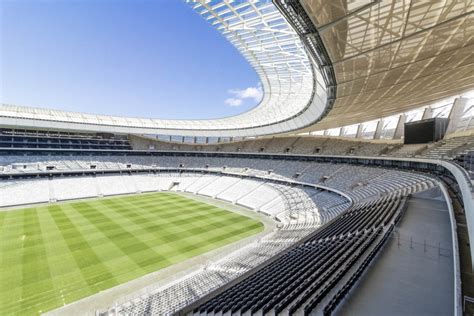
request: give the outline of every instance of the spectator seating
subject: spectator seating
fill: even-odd
[[[326,297],[336,293],[323,310],[326,314],[333,310],[342,297],[367,266],[370,261],[383,244],[400,213],[403,203],[400,198],[388,197],[381,200],[361,205],[354,208],[326,226],[303,243],[257,271],[253,274],[211,299],[194,310],[195,314],[241,313],[271,313],[278,314],[287,311],[290,315],[301,311],[307,315],[324,301]]]
[[[392,149],[387,153],[391,156],[398,157],[413,157],[420,154],[425,150],[427,149],[428,145],[426,144],[400,144]]]
[[[427,158],[436,159],[448,158],[452,158],[459,154],[463,151],[474,150],[474,136],[462,136],[464,137],[459,137],[443,140],[440,141],[433,146],[424,151],[421,155]]]
[[[471,136],[464,136],[445,139],[435,143],[423,144],[403,144],[401,140],[399,142],[393,141],[389,141],[385,142],[382,140],[375,141],[321,136],[294,136],[290,137],[282,137],[262,138],[233,142],[213,144],[195,144],[173,143],[143,138],[146,145],[140,144],[136,146],[136,142],[132,142],[134,149],[149,149],[151,145],[155,150],[194,151],[244,152],[281,153],[319,155],[331,155],[378,156],[411,157],[419,156],[434,159],[451,159],[461,153],[474,149],[474,138]]]
[[[56,132],[31,131],[27,130],[0,129],[0,148],[20,148],[49,149],[53,148],[58,149],[92,149],[96,150],[100,149],[123,150],[131,150],[132,148],[127,138],[112,135],[98,134],[79,134]]]
[[[470,150],[460,154],[455,159],[462,167],[468,171],[471,180],[474,180],[474,150]]]
[[[350,279],[379,242],[393,221],[404,196],[437,185],[435,180],[421,174],[361,166],[278,159],[256,159],[252,158],[167,156],[10,156],[0,157],[3,173],[11,174],[20,172],[14,168],[14,163],[35,165],[40,173],[47,166],[53,166],[58,170],[89,170],[91,161],[102,170],[114,170],[116,174],[76,177],[54,177],[49,179],[4,180],[1,185],[0,206],[10,206],[22,203],[35,203],[86,197],[168,190],[181,191],[204,195],[246,206],[275,220],[277,228],[258,240],[181,278],[170,285],[149,291],[150,295],[121,303],[106,313],[132,314],[151,310],[172,313],[257,267],[304,238],[310,238],[302,244],[281,257],[288,261],[288,270],[282,272],[273,264],[267,266],[270,274],[254,284],[266,285],[267,280],[282,276],[282,280],[266,292],[249,282],[247,291],[239,297],[239,308],[254,311],[266,309],[297,310],[303,312],[327,306],[329,312],[351,284]],[[205,311],[222,311],[228,307],[232,310],[237,302],[222,298],[205,307]],[[315,184],[341,191],[353,200],[322,188],[303,186],[302,183]],[[145,168],[158,168],[157,174],[120,172],[124,170],[140,170]],[[16,192],[35,192],[27,197]],[[249,298],[246,293],[254,293],[255,297]],[[189,168],[200,172],[185,172]],[[273,297],[280,298],[277,306]],[[335,296],[331,306],[326,304]]]

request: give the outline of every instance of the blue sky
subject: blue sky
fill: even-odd
[[[218,32],[181,0],[132,1],[120,0],[47,1],[37,0],[0,0],[0,102],[10,104],[36,106],[91,113],[176,119],[185,118],[197,119],[227,116],[246,111],[257,104],[260,93],[258,89],[259,79],[255,72],[233,46]]]

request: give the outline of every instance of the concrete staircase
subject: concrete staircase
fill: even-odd
[[[464,151],[468,151],[469,150],[474,149],[474,137],[470,136],[466,136],[462,137],[453,138],[448,140],[443,140],[439,142],[439,145],[433,147],[422,153],[422,156],[433,159],[446,159],[453,158],[457,155]]]

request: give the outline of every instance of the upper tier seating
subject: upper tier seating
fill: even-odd
[[[380,140],[376,142],[365,140],[335,138],[319,136],[300,136],[298,137],[284,137],[262,138],[225,143],[213,144],[196,144],[172,143],[143,138],[135,137],[133,143],[134,149],[148,149],[153,143],[153,148],[159,150],[192,151],[248,152],[278,153],[301,154],[336,155],[371,156],[380,156],[382,155],[400,157],[412,157],[417,156],[436,159],[445,158],[453,158],[457,155],[470,149],[474,149],[474,136],[464,136],[447,139],[435,143],[425,144],[412,144],[404,145],[401,141],[397,142],[384,142]]]
[[[474,180],[474,150],[470,150],[463,153],[459,154],[456,158],[455,160],[468,171],[471,180]]]
[[[114,150],[131,150],[132,148],[127,138],[121,138],[113,135],[105,134],[79,134],[56,132],[49,132],[22,130],[0,129],[0,148],[21,148],[44,149],[85,149],[94,150],[103,149]]]
[[[390,156],[399,157],[413,157],[417,155],[421,155],[419,154],[428,148],[427,144],[408,144],[404,145],[398,145],[388,152]]]
[[[452,158],[461,153],[470,150],[474,150],[474,136],[462,136],[464,137],[459,137],[443,140],[437,143],[433,146],[422,152],[422,156],[433,159]]]

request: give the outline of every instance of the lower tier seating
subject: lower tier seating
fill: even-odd
[[[38,167],[35,172],[42,174],[44,167],[53,165],[57,169],[76,171],[89,170],[91,161],[99,167],[95,175],[71,176],[59,175],[48,179],[35,177],[22,180],[4,180],[0,186],[0,206],[10,206],[25,203],[36,203],[79,198],[162,191],[180,191],[198,194],[246,206],[275,221],[275,229],[255,241],[176,280],[171,284],[150,289],[144,297],[141,292],[134,300],[118,298],[114,308],[102,310],[103,314],[120,315],[155,313],[160,314],[174,313],[264,264],[252,277],[269,270],[267,275],[253,282],[245,280],[233,286],[243,286],[255,295],[245,297],[245,291],[237,296],[245,303],[237,307],[248,311],[293,312],[304,313],[316,309],[320,311],[327,306],[328,314],[345,294],[363,265],[388,231],[399,213],[401,201],[405,195],[425,190],[437,184],[435,179],[420,173],[362,166],[277,159],[215,157],[163,156],[53,156],[0,156],[3,174],[20,174],[25,177],[30,171],[18,172],[13,163],[28,163]],[[226,298],[225,292],[198,308],[197,312],[208,313],[236,308],[237,301]],[[277,262],[283,263],[286,268],[281,272]],[[32,192],[27,198],[20,192]],[[269,264],[274,257],[288,251]],[[146,172],[139,169],[155,169]],[[108,170],[106,175],[99,170]]]
[[[404,202],[398,197],[387,197],[379,201],[364,204],[356,207],[344,214],[315,234],[302,244],[289,251],[284,255],[195,309],[193,314],[200,315],[223,313],[273,313],[277,315],[284,312],[291,315],[299,311],[306,315],[322,304],[325,315],[330,314],[364,270],[380,248],[390,232],[396,218],[400,216],[401,208]]]

